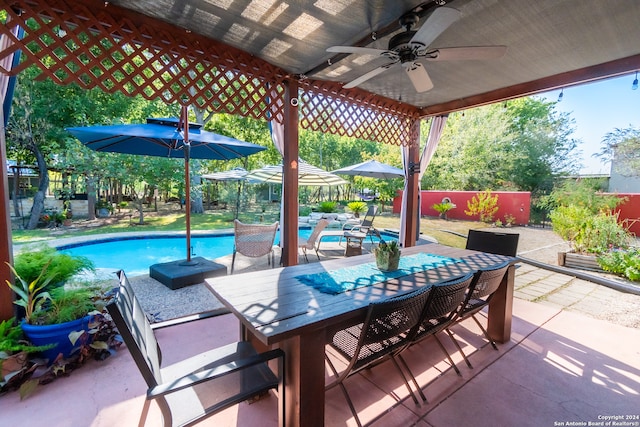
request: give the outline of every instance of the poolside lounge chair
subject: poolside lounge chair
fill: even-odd
[[[378,210],[378,205],[371,205],[361,222],[357,224],[346,223],[341,230],[324,231],[320,235],[318,242],[318,249],[323,239],[327,237],[339,237],[340,244],[345,236],[345,232],[348,232],[354,235],[364,234],[364,237],[369,236],[373,242],[373,236],[380,236],[378,231],[374,228],[373,223]]]
[[[192,425],[201,420],[244,401],[274,389],[278,389],[279,417],[283,426],[285,422],[284,391],[284,352],[278,348],[258,354],[249,342],[243,341],[230,344],[198,354],[167,366],[162,366],[162,355],[152,327],[143,310],[124,272],[119,271],[120,286],[117,294],[107,306],[109,312],[148,387],[139,425],[144,426],[152,401],[156,402],[162,414],[164,427]],[[268,367],[268,362],[277,360],[277,375]]]
[[[277,222],[269,225],[261,224],[245,224],[236,219],[234,222],[234,232],[235,240],[230,274],[233,274],[235,261],[237,253],[250,257],[259,257],[267,255],[268,265],[274,266],[273,246],[279,223]]]
[[[329,220],[323,219],[317,223],[308,239],[299,238],[299,243],[298,245],[299,249],[302,249],[305,260],[308,262],[307,249],[314,249],[319,260],[320,259],[318,251],[319,241],[316,246],[316,241],[319,235],[329,224]]]

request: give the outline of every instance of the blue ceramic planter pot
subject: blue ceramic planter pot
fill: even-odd
[[[67,358],[76,350],[80,347],[80,339],[74,347],[69,338],[69,334],[76,331],[84,330],[85,332],[89,332],[89,326],[92,316],[88,315],[80,319],[59,324],[47,325],[32,325],[22,322],[21,326],[25,335],[33,345],[39,346],[53,344],[57,345],[49,350],[42,351],[42,355],[47,358],[50,364],[56,359],[59,353],[63,353],[63,357]]]

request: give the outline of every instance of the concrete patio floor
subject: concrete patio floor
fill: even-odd
[[[522,264],[516,271],[516,296],[511,340],[495,351],[482,339],[474,322],[468,321],[453,329],[475,368],[469,370],[446,337],[442,340],[448,347],[463,376],[458,378],[433,341],[427,340],[406,352],[406,359],[429,400],[426,404],[415,406],[392,365],[385,363],[348,379],[346,384],[362,421],[374,426],[539,426],[584,425],[612,420],[606,417],[619,417],[614,425],[640,425],[640,329],[602,320],[610,301],[628,298],[625,294],[564,275]],[[114,356],[102,362],[91,361],[68,377],[40,387],[34,395],[23,401],[13,392],[0,397],[0,426],[70,426],[104,427],[137,425],[145,396],[146,387],[126,348],[122,347]],[[156,330],[165,363],[169,364],[186,356],[238,340],[239,323],[231,314]],[[271,395],[255,403],[243,403],[198,424],[204,426],[277,426],[276,395]],[[340,389],[332,388],[326,395],[325,417],[327,426],[356,426]],[[159,412],[153,404],[146,426],[161,426]],[[633,295],[632,310],[640,298]]]

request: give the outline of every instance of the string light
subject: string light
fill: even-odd
[[[638,78],[638,73],[636,70],[635,78],[632,84],[632,90],[637,90],[639,85]]]

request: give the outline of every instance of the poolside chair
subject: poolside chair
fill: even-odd
[[[471,317],[481,330],[486,338],[495,350],[498,350],[497,346],[486,330],[479,321],[475,315],[483,309],[488,306],[494,294],[500,285],[509,267],[509,263],[505,263],[490,269],[481,269],[475,274],[472,282],[468,289],[467,296],[455,320],[455,324]],[[449,336],[457,346],[468,367],[472,368],[471,364],[461,348],[458,344],[448,326],[445,330]]]
[[[236,219],[234,222],[234,232],[235,240],[230,274],[233,274],[236,255],[238,253],[248,257],[259,257],[267,255],[267,260],[269,265],[273,266],[274,263],[273,246],[278,226],[278,222],[269,225],[259,224],[245,224]]]
[[[344,383],[347,378],[363,369],[371,367],[390,358],[400,374],[414,402],[418,405],[418,401],[404,373],[395,359],[395,355],[409,344],[411,338],[415,332],[431,290],[431,286],[425,286],[417,290],[406,294],[369,304],[367,314],[364,322],[339,331],[334,334],[328,345],[340,355],[347,362],[347,366],[340,374],[329,356],[325,352],[325,359],[336,379],[326,386],[327,390],[336,386],[340,386],[358,426],[362,425]],[[414,377],[414,385],[418,387]]]
[[[343,225],[342,230],[325,231],[321,233],[318,242],[318,249],[323,239],[330,237],[339,237],[339,244],[345,236],[345,233],[348,232],[356,236],[361,235],[365,237],[369,236],[374,244],[373,237],[374,235],[380,238],[380,233],[372,225],[378,210],[378,205],[370,205],[362,221],[358,224],[347,223]]]
[[[381,237],[380,235],[373,225],[373,222],[377,214],[378,209],[378,205],[370,205],[368,210],[360,224],[353,225],[345,224],[344,231],[347,231],[352,234],[356,234],[360,233],[370,237],[373,244],[373,236]]]
[[[326,228],[330,221],[325,219],[323,219],[318,221],[308,239],[300,238],[299,236],[299,241],[298,248],[302,249],[305,260],[308,262],[307,251],[309,249],[314,249],[319,260],[320,259],[318,251],[319,241],[316,246],[316,241],[321,232]]]
[[[278,410],[280,419],[284,425],[285,410],[284,401],[284,351],[277,349],[258,354],[249,342],[238,342],[204,352],[162,368],[161,351],[151,325],[138,301],[124,271],[119,271],[120,286],[117,294],[107,306],[108,310],[148,387],[139,425],[145,424],[151,402],[155,401],[161,411],[164,427],[193,425],[199,421],[246,400],[267,392],[277,388],[279,401]],[[266,363],[272,360],[277,361],[277,376]]]

